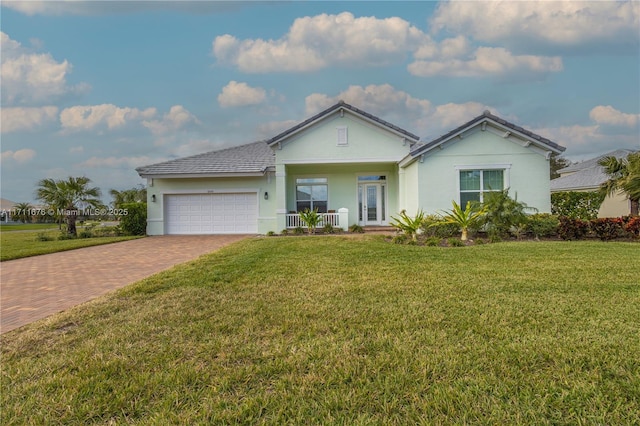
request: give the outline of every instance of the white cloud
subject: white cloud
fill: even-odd
[[[258,126],[258,135],[262,138],[267,139],[271,138],[292,127],[298,124],[299,122],[295,120],[287,120],[283,121],[274,121],[262,124]]]
[[[208,139],[194,139],[180,145],[176,148],[170,150],[171,157],[176,158],[184,157],[199,154],[206,152],[217,150],[223,148],[223,142],[218,142],[212,141]]]
[[[2,152],[1,156],[2,162],[4,162],[12,160],[19,164],[23,164],[28,162],[33,159],[36,155],[36,151],[32,149],[21,149],[17,151],[12,151],[10,150]]]
[[[222,90],[221,94],[217,98],[220,106],[224,108],[245,106],[261,104],[266,100],[266,92],[263,88],[257,87],[250,87],[247,83],[234,81],[230,81]]]
[[[640,149],[637,127],[640,123],[640,114],[631,114],[623,113],[610,106],[596,106],[591,110],[589,115],[595,124],[585,125],[573,125],[539,129],[533,131],[545,136],[567,148],[565,156],[574,160],[588,158],[617,149]]]
[[[307,115],[313,115],[341,100],[353,105],[372,114],[377,115],[381,118],[385,116],[392,116],[405,117],[411,119],[416,119],[428,114],[431,109],[431,102],[427,100],[413,97],[404,91],[398,90],[388,84],[381,85],[369,85],[365,87],[354,85],[350,87],[336,96],[332,97],[322,94],[315,93],[306,97],[305,102]]]
[[[466,34],[477,40],[532,51],[550,50],[554,51],[581,48],[592,48],[598,45],[605,47],[625,46],[637,49],[640,23],[640,3],[633,1],[521,1],[504,0],[500,1],[468,2],[440,2],[431,20],[431,25],[434,32],[442,30],[457,34]]]
[[[220,63],[235,65],[243,72],[258,73],[282,71],[289,72],[314,71],[331,66],[347,66],[358,67],[390,65],[404,60],[408,52],[413,51],[423,44],[431,42],[429,36],[403,19],[396,17],[381,19],[373,17],[355,17],[352,13],[344,12],[337,15],[324,14],[296,19],[290,28],[288,33],[278,40],[247,39],[240,40],[228,34],[216,37],[213,43],[213,54]]]
[[[450,103],[437,106],[429,117],[429,122],[436,125],[435,127],[442,132],[442,131],[447,132],[482,114],[484,110],[491,109],[480,103],[476,102],[465,102],[467,103],[460,104]],[[435,136],[433,132],[430,134]]]
[[[1,125],[1,133],[7,133],[26,130],[31,131],[35,130],[39,127],[47,123],[55,121],[57,118],[58,108],[54,106],[45,106],[43,107],[9,107],[0,109]]]
[[[163,116],[162,120],[146,120],[142,122],[142,125],[150,130],[155,136],[163,136],[176,131],[191,123],[196,124],[200,123],[197,118],[181,105],[173,105],[169,112]]]
[[[64,109],[60,114],[60,120],[63,130],[68,131],[83,131],[106,127],[107,129],[112,130],[122,127],[131,122],[140,121],[154,117],[157,111],[155,108],[149,108],[145,110],[127,107],[121,108],[111,104],[101,104],[103,105],[81,106],[76,106]]]
[[[435,106],[428,100],[413,97],[407,93],[388,84],[383,85],[351,86],[336,96],[315,93],[306,97],[306,115],[311,116],[342,100],[393,124],[401,127],[413,133],[431,139],[442,133],[447,132],[481,114],[486,109],[492,110],[479,102],[468,102],[460,104],[451,103]]]
[[[69,153],[74,154],[80,154],[84,152],[84,147],[82,146],[74,146],[69,149]]]
[[[428,77],[439,75],[463,77],[506,76],[524,76],[545,74],[545,73],[562,71],[563,67],[562,58],[530,55],[514,55],[505,48],[481,47],[476,49],[472,57],[465,60],[452,58],[448,59],[438,59],[430,61],[419,60],[409,64],[408,69],[413,76]],[[460,49],[454,49],[455,53],[463,51]]]
[[[614,126],[631,127],[639,126],[640,120],[640,114],[632,114],[620,112],[611,106],[596,106],[591,110],[589,115],[591,119],[599,124]]]
[[[1,71],[1,80],[2,102],[9,105],[20,104],[29,104],[46,102],[69,93],[82,93],[88,91],[90,87],[84,83],[74,86],[68,86],[66,78],[71,71],[73,66],[67,61],[58,62],[49,53],[33,53],[24,48],[17,42],[4,33],[1,33],[2,54]]]

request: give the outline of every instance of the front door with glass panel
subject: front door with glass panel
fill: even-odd
[[[365,226],[370,225],[381,225],[386,222],[387,218],[386,205],[386,176],[360,176],[358,185],[359,211],[359,220],[360,224]]]

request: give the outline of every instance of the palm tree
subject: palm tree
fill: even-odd
[[[461,229],[461,240],[465,242],[468,238],[468,229],[479,223],[480,219],[484,216],[486,212],[485,208],[476,203],[469,202],[468,201],[464,211],[455,201],[452,201],[453,208],[442,217],[441,221],[435,223],[431,226],[438,224],[455,224]]]
[[[38,182],[38,187],[36,191],[36,197],[44,202],[54,210],[60,219],[66,218],[68,234],[75,236],[77,235],[76,224],[79,209],[85,209],[89,207],[96,207],[101,205],[100,197],[101,193],[100,189],[96,187],[89,187],[91,179],[84,177],[70,177],[66,180],[44,179]]]
[[[601,185],[601,191],[607,195],[612,195],[619,191],[625,193],[631,202],[631,215],[638,216],[640,197],[640,152],[635,152],[627,155],[627,158],[618,158],[611,156],[605,157],[599,160],[598,164],[603,167],[604,171],[610,178]]]
[[[13,218],[23,223],[31,222],[32,216],[31,212],[33,208],[30,203],[26,202],[22,202],[14,205],[12,209],[14,211]]]
[[[114,208],[121,208],[122,204],[142,202],[146,202],[147,192],[146,187],[140,185],[131,189],[119,191],[112,188],[109,192],[113,199],[112,203]]]

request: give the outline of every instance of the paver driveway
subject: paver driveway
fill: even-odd
[[[212,235],[210,236],[156,236],[116,243],[2,262],[0,264],[0,333],[6,332],[89,300],[181,263],[194,259],[200,256],[247,237],[240,235]]]

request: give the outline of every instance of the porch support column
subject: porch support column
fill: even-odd
[[[283,164],[277,164],[275,173],[276,183],[276,207],[277,229],[277,233],[285,229],[286,229],[286,220],[287,208],[286,193],[287,195],[286,186],[286,166]]]

